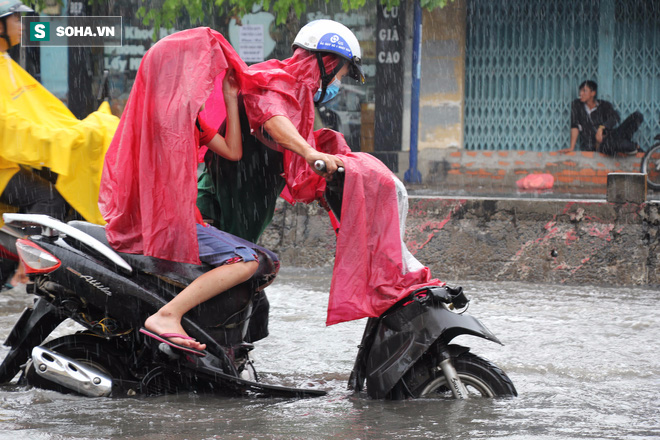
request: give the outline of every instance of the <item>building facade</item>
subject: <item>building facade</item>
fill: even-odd
[[[416,148],[422,158],[431,157],[446,149],[551,152],[569,146],[569,103],[577,97],[577,87],[586,78],[599,82],[599,96],[612,102],[623,118],[638,109],[646,118],[635,140],[647,147],[660,129],[660,3],[656,0],[454,0],[442,9],[422,12],[420,108],[418,121],[411,121],[413,1],[403,0],[400,6],[389,11],[374,4],[350,13],[342,12],[340,0],[330,0],[277,27],[272,13],[257,10],[237,21],[218,12],[208,15],[202,24],[222,32],[248,63],[289,56],[296,32],[305,22],[328,17],[351,27],[361,42],[367,83],[362,85],[344,83],[340,98],[321,109],[318,123],[342,131],[353,150],[372,152],[397,172],[406,170],[411,124],[417,124],[419,136]],[[118,0],[101,4],[67,0],[44,11],[52,15],[122,15],[124,38],[123,47],[89,48],[44,48],[30,55],[33,70],[48,89],[69,104],[79,118],[96,109],[103,72],[109,71],[109,80],[100,94],[109,97],[114,113],[121,114],[142,56],[157,39],[192,25],[183,15],[174,28],[155,32],[135,16],[137,2],[130,0]]]

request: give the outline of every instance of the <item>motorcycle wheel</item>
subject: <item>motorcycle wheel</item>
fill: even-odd
[[[116,341],[109,341],[90,334],[77,334],[61,337],[51,341],[41,346],[97,369],[114,379],[128,379],[132,376],[127,366],[127,361],[121,358],[118,353],[121,349]],[[25,379],[29,385],[44,389],[65,393],[70,393],[72,390],[47,380],[37,373],[31,361],[25,371]]]
[[[176,373],[161,366],[158,366],[146,374],[142,379],[140,386],[140,394],[148,397],[152,397],[177,394],[189,390],[182,383],[181,376]]]
[[[517,392],[512,382],[504,371],[489,361],[471,353],[465,352],[452,358],[453,364],[462,382],[468,391],[469,397],[498,397],[517,396]],[[445,377],[435,358],[431,356],[423,356],[404,376],[390,393],[392,399],[399,399],[407,397],[422,398],[454,399]]]

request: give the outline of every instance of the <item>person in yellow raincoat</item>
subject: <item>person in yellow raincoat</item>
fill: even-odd
[[[47,214],[60,219],[65,219],[68,204],[86,220],[94,223],[105,224],[98,208],[98,195],[104,157],[120,120],[111,114],[109,105],[105,103],[96,111],[83,120],[78,120],[67,107],[10,58],[6,50],[21,42],[21,13],[33,11],[18,0],[0,0],[0,202],[12,207],[0,207],[0,213],[8,210]],[[51,184],[30,170],[46,167],[58,175],[54,190]],[[11,284],[18,282],[16,275]]]

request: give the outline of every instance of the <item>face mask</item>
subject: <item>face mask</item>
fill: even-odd
[[[336,97],[339,91],[341,83],[342,82],[336,78],[327,86],[325,95],[323,101],[320,103],[325,103]],[[321,96],[322,92],[322,88],[319,89],[314,96],[314,102],[318,102]]]

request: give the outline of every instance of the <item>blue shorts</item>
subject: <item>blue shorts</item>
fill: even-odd
[[[243,262],[258,261],[257,253],[253,249],[249,247],[250,243],[246,241],[211,226],[204,226],[197,223],[197,234],[200,260],[205,263],[216,266],[243,261]]]

